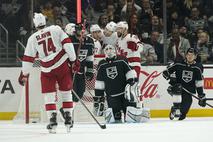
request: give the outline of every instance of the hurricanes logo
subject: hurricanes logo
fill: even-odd
[[[82,50],[81,48],[79,56],[80,63],[81,62],[86,59],[88,51],[89,50]]]
[[[115,79],[118,74],[116,66],[112,66],[114,67],[110,67],[106,69],[107,73],[107,76],[112,79]]]
[[[191,81],[193,76],[193,72],[191,71],[189,71],[183,70],[182,75],[182,79],[187,83]]]

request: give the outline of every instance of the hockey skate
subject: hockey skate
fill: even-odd
[[[71,113],[67,111],[66,112],[65,111],[63,116],[65,120],[65,122],[64,123],[67,129],[68,134],[69,133],[71,128],[73,127],[73,121],[71,115]]]
[[[173,107],[171,108],[170,117],[169,115],[170,120],[180,120],[178,119],[182,116],[181,115],[180,109]]]
[[[57,121],[56,117],[57,119],[57,113],[52,113],[51,116],[50,120],[50,124],[47,125],[47,130],[48,128],[49,133],[56,133]]]

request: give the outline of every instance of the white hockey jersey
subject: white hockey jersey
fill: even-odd
[[[37,55],[41,63],[41,70],[44,72],[49,72],[53,69],[57,68],[68,59],[69,57],[70,61],[74,61],[76,58],[76,56],[73,45],[70,39],[66,33],[58,26],[53,25],[40,30],[39,30],[30,36],[28,40],[23,59],[23,65],[22,70],[24,75],[29,73],[29,68],[32,67],[32,63]]]
[[[117,40],[118,40],[117,33],[118,32],[114,32],[111,36],[107,37],[103,34],[102,41],[103,41],[103,45],[106,46],[108,44],[115,46],[116,46]]]
[[[102,46],[99,40],[93,38],[91,34],[86,35],[90,37],[93,39],[94,45],[94,54],[96,55],[103,54],[102,47]]]
[[[140,40],[139,39],[136,35],[128,34],[123,38],[118,38],[116,47],[117,47],[118,54],[119,54],[126,57],[127,58],[130,65],[130,66],[134,67],[136,66],[141,67],[141,59],[140,54],[143,50],[143,46]],[[127,43],[128,41],[132,41],[136,43],[138,48],[136,49],[138,50],[134,51],[130,49],[127,47]]]

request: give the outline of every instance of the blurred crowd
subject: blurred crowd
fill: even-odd
[[[164,27],[163,22],[163,0],[82,0],[82,15],[83,19],[87,19],[87,24],[88,30],[91,24],[98,24],[102,30],[111,21],[116,23],[120,21],[127,21],[129,26],[129,33],[137,35],[138,37],[146,46],[144,46],[145,50],[141,53],[142,59],[146,59],[141,63],[148,64],[163,63],[164,59],[164,47],[166,44],[167,50],[168,62],[183,58],[185,51],[190,47],[196,48],[200,57],[197,59],[203,63],[213,63],[213,43],[212,45],[213,37],[213,0],[166,0],[167,20],[167,40],[164,40],[163,32]],[[0,21],[8,30],[10,34],[10,38],[12,42],[18,39],[25,43],[27,38],[31,33],[32,30],[31,25],[31,4],[29,1],[15,0],[0,0]],[[69,23],[76,23],[76,0],[34,0],[33,6],[34,8],[34,12],[42,12],[47,18],[47,25],[51,25],[55,24],[61,26],[63,29]]]

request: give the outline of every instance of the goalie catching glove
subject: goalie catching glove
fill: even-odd
[[[93,107],[93,112],[95,116],[103,116],[105,109],[104,105],[105,101],[105,97],[103,96],[94,96],[93,98],[94,102]]]

